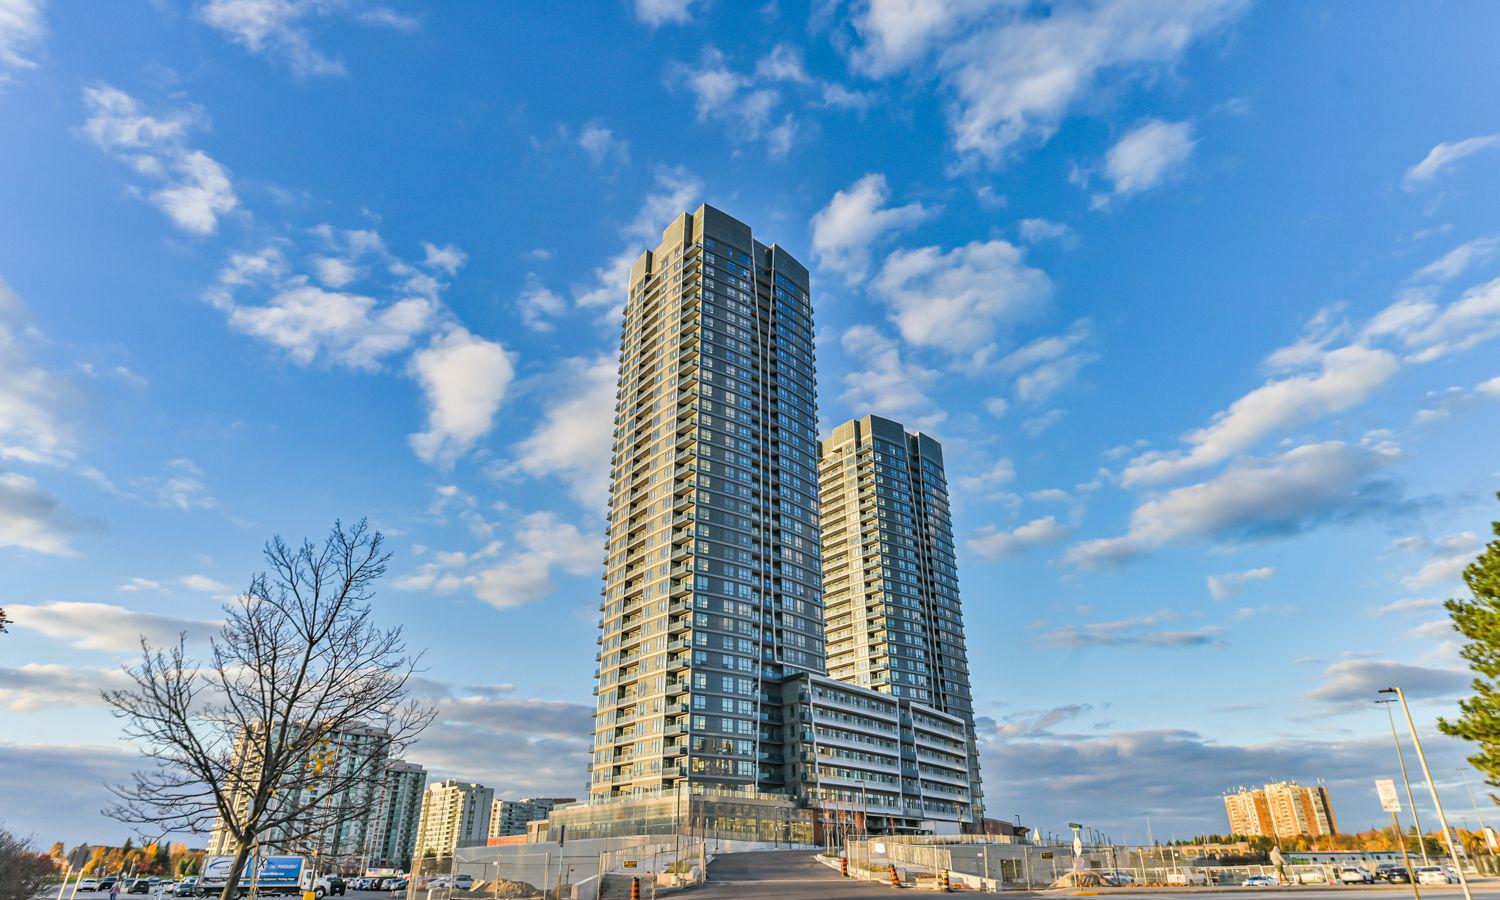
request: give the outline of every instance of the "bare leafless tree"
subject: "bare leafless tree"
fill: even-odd
[[[174,646],[154,647],[143,637],[141,664],[127,668],[133,687],[103,692],[124,733],[153,764],[112,789],[119,800],[104,811],[109,816],[159,833],[208,830],[216,821],[236,846],[236,857],[221,898],[234,898],[246,859],[262,841],[281,847],[316,845],[327,831],[365,813],[365,806],[378,801],[387,760],[404,752],[433,718],[436,710],[406,696],[420,658],[406,650],[400,627],[382,629],[373,622],[370,601],[389,558],[380,535],[362,521],[347,530],[337,523],[320,546],[307,541],[295,549],[276,537],[263,550],[269,570],[253,576],[245,593],[225,606],[226,619],[204,662],[191,656],[182,635]]]

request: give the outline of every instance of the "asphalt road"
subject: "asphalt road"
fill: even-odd
[[[837,872],[817,862],[812,853],[804,851],[763,851],[724,855],[717,858],[709,865],[707,883],[685,893],[683,897],[698,900],[774,898],[781,900],[800,900],[804,898],[833,898],[837,900],[891,900],[896,889],[874,883],[842,878]]]
[[[705,900],[771,898],[790,900],[892,900],[900,891],[884,884],[840,877],[836,871],[815,861],[813,853],[802,851],[733,853],[718,857],[709,867],[707,883],[684,893],[684,900]],[[1130,888],[1097,892],[1101,900],[1187,900],[1198,894],[1197,900],[1361,900],[1401,900],[1411,896],[1410,885],[1381,885],[1373,886],[1271,888],[1232,890]],[[1458,886],[1421,886],[1423,899],[1461,900],[1462,896]],[[1500,882],[1488,879],[1473,885],[1474,900],[1500,900]],[[1016,896],[1072,898],[1080,892],[1068,889],[1039,891],[1031,894],[1015,892]],[[905,893],[932,893],[904,888]]]

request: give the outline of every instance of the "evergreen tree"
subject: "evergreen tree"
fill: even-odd
[[[1461,653],[1477,676],[1471,684],[1475,695],[1459,703],[1462,715],[1457,720],[1439,719],[1439,727],[1444,733],[1476,743],[1479,749],[1469,760],[1492,787],[1500,787],[1500,520],[1491,524],[1496,537],[1465,570],[1464,579],[1472,597],[1446,601],[1445,605],[1452,619],[1453,627],[1467,639]]]

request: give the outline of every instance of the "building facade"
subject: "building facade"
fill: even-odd
[[[524,798],[520,800],[495,799],[493,803],[488,834],[490,838],[521,836],[528,834],[528,823],[545,819],[554,808],[576,802],[575,798]]]
[[[942,446],[929,435],[907,432],[901,424],[878,416],[867,416],[839,425],[821,445],[819,470],[828,674],[835,679],[878,691],[961,718],[966,727],[966,756],[970,766],[965,800],[976,823],[983,815],[982,792],[973,725],[973,705]]]
[[[1315,837],[1337,834],[1336,823],[1326,787],[1322,785],[1302,786],[1294,782],[1277,782],[1257,789],[1241,788],[1224,796],[1231,832],[1240,836],[1287,838],[1298,836]]]
[[[415,861],[431,856],[439,859],[450,856],[457,847],[485,845],[489,830],[489,824],[493,803],[493,790],[482,785],[448,779],[428,785],[423,795],[420,820],[413,852]]]
[[[414,853],[421,816],[427,773],[421,765],[401,760],[393,760],[386,766],[384,786],[368,855],[368,866],[409,870]]]
[[[861,833],[922,833],[955,834],[976,820],[970,775],[972,764],[968,725],[962,718],[880,691],[821,676],[803,674],[784,679],[782,717],[786,730],[787,779],[796,798],[821,811],[825,827],[837,818]]]
[[[315,798],[316,785],[306,784],[298,797],[284,795],[281,802],[313,802],[286,827],[273,828],[259,837],[263,852],[314,855],[342,870],[358,868],[379,830],[380,801],[391,741],[388,733],[378,728],[352,727],[322,735],[309,755],[308,766],[317,766],[344,789]],[[237,782],[247,786],[233,801],[241,814],[247,810],[251,797],[248,785],[259,779],[259,764],[253,751],[256,741],[242,734],[235,744],[238,763]],[[209,855],[234,855],[237,844],[221,819],[211,832],[208,848]]]
[[[632,265],[621,340],[589,792],[595,800],[674,791],[682,784],[719,792],[785,792],[779,727],[767,721],[780,711],[777,680],[795,671],[823,672],[824,659],[817,492],[817,425],[811,306],[807,270],[783,249],[754,239],[750,227],[707,205],[672,221],[657,247],[642,254]]]

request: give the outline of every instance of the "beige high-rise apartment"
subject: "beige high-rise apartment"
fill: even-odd
[[[812,321],[808,271],[784,249],[755,239],[749,226],[706,204],[671,221],[656,248],[642,253],[631,268],[622,332],[596,689],[596,709],[589,789],[592,798],[661,794],[686,783],[706,790],[750,793],[786,791],[777,679],[799,671],[822,672],[824,663],[817,504],[817,438]]]
[[[827,658],[830,677],[919,703],[960,718],[967,724],[970,800],[975,821],[982,817],[982,794],[974,732],[973,707],[942,446],[929,435],[908,432],[899,422],[871,415],[838,425],[821,445],[819,476]]]
[[[486,844],[493,801],[493,790],[477,783],[463,783],[451,778],[429,785],[423,795],[420,822],[413,852],[415,860],[431,855],[440,858],[450,856],[457,847]]]
[[[1283,838],[1298,836],[1316,837],[1336,834],[1336,823],[1327,791],[1323,785],[1302,786],[1294,782],[1278,782],[1255,789],[1241,788],[1224,796],[1231,833],[1249,837],[1260,836]]]

